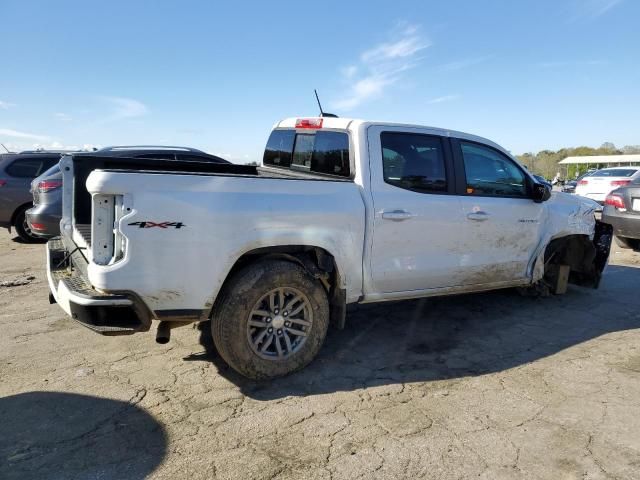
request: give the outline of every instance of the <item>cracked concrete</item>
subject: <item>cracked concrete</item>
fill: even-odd
[[[524,298],[509,291],[350,308],[345,331],[331,331],[317,360],[302,372],[271,382],[251,382],[236,375],[212,352],[209,337],[191,328],[176,329],[169,345],[156,345],[152,333],[125,337],[101,337],[70,321],[56,305],[48,305],[43,246],[18,244],[4,232],[0,234],[0,284],[12,284],[0,290],[0,478],[107,479],[115,478],[200,479],[395,479],[402,478],[559,479],[636,479],[640,468],[640,255],[615,248],[599,291],[571,287],[567,295],[542,299]]]

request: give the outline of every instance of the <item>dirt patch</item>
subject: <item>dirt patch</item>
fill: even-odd
[[[37,277],[30,275],[20,278],[16,278],[18,279],[0,281],[0,288],[7,288],[21,286],[30,284]]]

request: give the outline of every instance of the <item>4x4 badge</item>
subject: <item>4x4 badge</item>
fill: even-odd
[[[158,223],[150,221],[141,221],[139,222],[134,222],[127,224],[130,226],[137,226],[140,228],[152,228],[157,227],[165,229],[171,227],[178,229],[182,228],[187,226],[180,222],[162,222]]]

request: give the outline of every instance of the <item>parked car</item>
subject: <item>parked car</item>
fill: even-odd
[[[617,189],[613,191],[606,197],[602,217],[602,221],[613,226],[613,231],[617,245],[623,248],[629,248],[640,251],[640,177],[636,177],[628,186]]]
[[[60,221],[62,214],[62,174],[57,164],[31,183],[31,190],[33,197],[33,207],[26,212],[27,224],[33,234],[45,238],[50,238],[60,235]],[[185,161],[203,161],[215,163],[230,163],[222,158],[196,149],[184,147],[136,146],[115,146],[99,150],[95,153],[104,156],[122,158],[152,158]]]
[[[575,190],[577,185],[579,181],[588,176],[589,176],[597,170],[594,170],[596,169],[590,170],[576,178],[575,180],[566,181],[562,187],[562,192],[569,193],[575,193]]]
[[[479,136],[428,127],[323,117],[286,119],[276,124],[267,143],[262,167],[198,164],[143,159],[129,164],[97,154],[78,154],[62,158],[63,193],[73,200],[64,204],[61,238],[48,242],[48,276],[51,295],[68,315],[100,334],[117,335],[148,331],[154,319],[160,320],[156,340],[167,343],[172,327],[210,319],[213,338],[221,357],[238,372],[253,379],[284,375],[308,365],[321,348],[330,322],[340,327],[345,325],[347,304],[376,302],[514,287],[549,289],[562,294],[568,282],[597,289],[609,254],[611,227],[595,220],[595,201],[552,191],[535,180],[504,148]]]
[[[575,191],[576,194],[596,201],[603,204],[607,195],[613,190],[619,187],[627,185],[632,181],[640,176],[640,167],[636,166],[629,166],[627,167],[613,167],[601,169],[594,172],[590,175],[581,179],[577,184]]]
[[[13,227],[20,238],[25,242],[42,241],[31,229],[26,220],[25,212],[32,206],[32,195],[30,191],[30,184],[33,179],[50,168],[59,161],[62,151],[42,151],[27,151],[15,153],[0,154],[0,226],[9,230]]]

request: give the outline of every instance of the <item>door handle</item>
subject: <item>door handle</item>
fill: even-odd
[[[476,212],[472,212],[467,214],[467,218],[471,220],[478,221],[484,221],[488,219],[489,218],[489,214],[483,211],[478,211]]]
[[[396,221],[400,221],[410,219],[414,215],[409,212],[405,210],[395,210],[391,211],[382,211],[382,218],[391,220]]]

